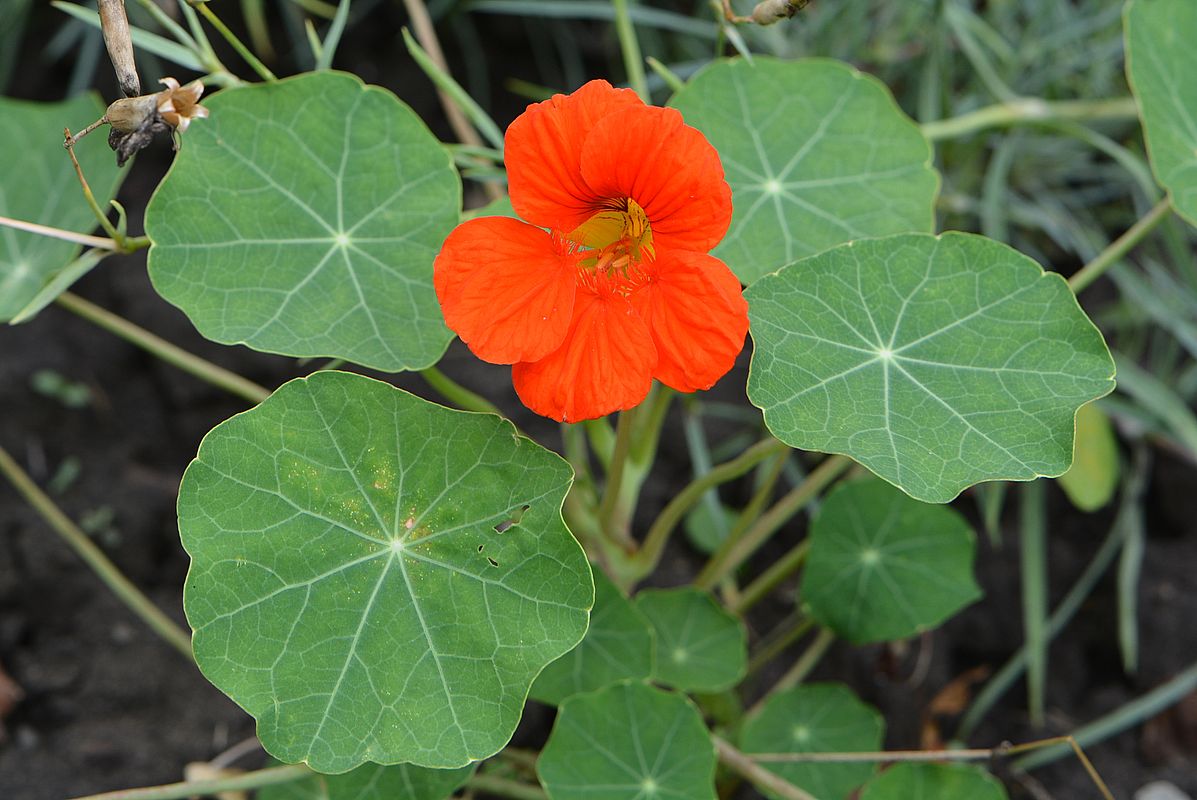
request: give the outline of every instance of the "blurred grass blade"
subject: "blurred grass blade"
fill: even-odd
[[[1047,662],[1047,646],[1050,639],[1047,634],[1047,557],[1045,483],[1040,479],[1023,485],[1020,507],[1021,577],[1025,645],[1028,654],[1027,663],[1028,708],[1032,725],[1040,728],[1044,722],[1045,690]]]
[[[327,19],[333,19],[337,9],[334,5],[318,0],[291,0],[294,4],[315,15]]]
[[[575,0],[571,2],[552,2],[548,0],[474,0],[465,5],[465,11],[535,17],[546,17],[600,20],[614,22],[614,9],[608,0]],[[630,15],[633,24],[659,28],[711,40],[717,39],[717,27],[714,23],[704,22],[673,12],[642,6],[631,6]]]
[[[1117,369],[1118,391],[1130,396],[1141,406],[1159,418],[1189,453],[1190,460],[1197,459],[1197,418],[1180,397],[1165,383],[1140,367],[1131,359],[1121,353],[1113,353]]]
[[[453,78],[438,67],[415,40],[407,28],[403,28],[402,34],[408,50],[417,63],[434,84],[449,96],[486,140],[497,150],[502,151],[504,144],[503,136],[497,125],[486,113]]]
[[[702,423],[703,417],[700,405],[696,402],[687,400],[683,417],[683,429],[695,480],[709,472],[713,464],[712,458]],[[713,528],[713,534],[708,541],[716,548],[726,540],[730,532],[729,519],[723,508],[717,489],[713,487],[703,494],[701,504],[705,511],[702,521]]]
[[[323,48],[317,33],[311,19],[305,19],[304,24],[309,46],[313,57],[313,65],[320,60]]]
[[[46,285],[10,320],[10,324],[16,325],[30,320],[74,283],[94,268],[103,258],[111,253],[103,250],[91,249],[83,253],[64,267],[48,281]]]
[[[241,0],[242,13],[249,35],[251,45],[256,55],[265,60],[274,60],[275,52],[270,36],[269,27],[265,15],[264,0]]]
[[[346,25],[351,0],[340,0],[337,10],[321,48],[321,52],[316,56],[316,70],[326,70],[331,68],[333,59]]]
[[[4,13],[0,15],[0,94],[6,93],[25,32],[32,0],[8,0]]]
[[[138,0],[139,5],[147,11],[153,19],[174,37],[183,46],[193,52],[198,50],[198,44],[193,37],[189,34],[153,0]]]
[[[1148,455],[1146,446],[1141,443],[1136,446],[1135,463],[1139,474],[1134,482],[1137,491],[1124,501],[1115,522],[1124,541],[1118,572],[1117,599],[1118,617],[1118,636],[1124,669],[1129,675],[1137,672],[1138,639],[1137,600],[1146,540],[1142,496],[1147,468]]]
[[[1194,663],[1165,684],[1110,713],[1076,730],[1073,735],[1081,747],[1085,747],[1105,740],[1149,719],[1178,702],[1197,689],[1197,663]],[[1072,754],[1071,749],[1066,743],[1036,751],[1013,762],[1014,766],[1028,770],[1041,766]]]
[[[204,71],[204,67],[192,51],[168,39],[140,28],[130,26],[132,40],[135,46],[162,57],[188,69],[200,72]],[[99,17],[96,12],[62,0],[53,0],[52,5],[67,14],[97,28],[100,27]]]
[[[992,547],[997,548],[1001,546],[1001,535],[1000,520],[1009,484],[1003,480],[978,484],[973,490],[979,509],[983,526]]]

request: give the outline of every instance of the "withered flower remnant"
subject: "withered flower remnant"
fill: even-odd
[[[204,88],[198,79],[182,87],[172,76],[160,80],[167,88],[157,93],[116,100],[108,108],[104,117],[111,127],[108,139],[109,145],[117,154],[118,165],[122,166],[134,154],[148,145],[157,133],[184,132],[192,119],[208,117],[208,109],[198,104]]]

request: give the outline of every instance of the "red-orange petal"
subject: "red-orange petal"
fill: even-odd
[[[485,217],[464,222],[450,233],[434,263],[434,285],[446,322],[480,359],[500,365],[539,359],[559,348],[565,337],[572,317],[576,287],[576,259],[563,252],[544,230],[512,218]]]
[[[684,124],[681,114],[674,109],[641,106],[619,110],[597,120],[582,149],[581,172],[588,186],[600,197],[631,197],[645,210],[651,223],[653,243],[656,248],[707,252],[723,238],[730,224],[732,212],[731,194],[716,150],[698,130]]]
[[[748,305],[742,295],[739,279],[718,259],[703,253],[659,251],[659,258],[646,268],[647,281],[631,296],[631,303],[648,325],[658,354],[658,360],[653,377],[682,393],[708,389],[730,370],[743,346],[748,327]]]
[[[513,383],[521,401],[536,413],[559,421],[573,422],[600,417],[615,411],[633,407],[643,401],[651,387],[653,371],[657,358],[650,331],[623,296],[601,285],[597,291],[579,288],[570,329],[560,349],[538,361],[513,365]]]
[[[509,126],[505,139],[505,161],[508,173],[509,192],[514,209],[520,217],[539,226],[566,232],[573,230],[591,216],[603,197],[594,192],[582,176],[581,164],[584,141],[598,121],[616,111],[631,107],[643,107],[643,103],[632,90],[614,88],[604,80],[593,80],[569,95],[554,95],[551,99],[532,105]]]

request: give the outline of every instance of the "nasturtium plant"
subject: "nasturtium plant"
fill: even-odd
[[[388,766],[369,764],[339,775],[315,775],[304,781],[267,787],[258,792],[256,800],[399,800],[445,800],[464,784],[477,767],[473,764],[456,769],[444,770],[429,769],[406,764]]]
[[[537,771],[550,800],[593,800],[597,795],[607,800],[643,800],[656,797],[715,800],[715,750],[698,708],[684,696],[632,681],[569,698],[561,705],[550,736],[537,763]]]
[[[686,691],[717,692],[735,685],[743,677],[747,664],[747,635],[741,621],[718,605],[708,593],[691,588],[650,589],[640,592],[635,599],[636,608],[647,618],[656,634],[657,648],[655,679],[664,684]]]
[[[1192,46],[1197,34],[1197,5],[1189,0],[1129,0],[1125,8],[1126,54],[1129,81],[1140,106],[1147,146],[1153,170],[1160,184],[1168,190],[1175,210],[1193,225],[1197,225],[1197,110],[1197,84],[1190,77],[1197,72],[1197,53]]]
[[[146,211],[146,230],[153,242],[149,258],[149,273],[159,294],[182,309],[206,337],[224,343],[243,343],[257,350],[296,356],[330,356],[389,371],[429,367],[441,357],[451,338],[438,309],[432,286],[432,260],[445,236],[460,218],[460,181],[450,157],[417,115],[388,91],[343,73],[321,72],[270,83],[226,89],[204,100],[211,117],[189,127],[186,143]]]
[[[546,667],[531,687],[531,698],[554,705],[573,695],[596,690],[623,680],[648,680],[653,677],[656,645],[655,633],[643,614],[630,602],[601,570],[594,570],[595,598],[586,635],[578,646]]]
[[[855,697],[847,687],[839,684],[813,683],[773,694],[759,712],[745,721],[741,736],[741,747],[746,754],[767,753],[874,752],[881,748],[884,723],[878,712]],[[821,800],[844,800],[876,771],[876,765],[867,761],[842,763],[763,761],[761,765]],[[772,799],[780,796],[774,792],[767,792]]]
[[[6,176],[0,184],[0,216],[35,221],[42,225],[75,230],[95,223],[89,208],[77,198],[78,177],[62,145],[64,125],[77,132],[104,112],[96,97],[88,93],[60,103],[37,104],[0,97],[0,175]],[[84,272],[99,261],[85,256],[72,263],[81,248],[79,244],[7,227],[0,229],[0,322],[13,321],[62,273],[77,279],[81,270],[71,268],[78,264]],[[81,140],[74,149],[98,203],[105,204],[114,196],[124,174],[120,174],[99,137]],[[67,287],[62,284],[54,295]]]
[[[935,626],[982,594],[973,577],[975,535],[965,520],[950,508],[918,502],[883,481],[871,478],[844,483],[829,494],[811,528],[808,562],[800,592],[802,602],[815,619],[849,641],[860,643],[906,638]]]
[[[947,502],[969,485],[988,480],[1025,480],[1062,474],[1071,464],[1075,413],[1080,406],[1113,390],[1114,363],[1099,332],[1082,312],[1065,280],[1003,244],[973,235],[950,233],[939,236],[912,234],[849,243],[795,263],[760,280],[747,290],[754,350],[747,395],[763,412],[767,427],[790,446],[849,455],[914,498],[928,502]]]
[[[374,380],[348,373],[324,372],[285,384],[260,406],[222,423],[206,437],[180,488],[179,512],[182,541],[192,559],[184,599],[197,661],[207,677],[258,719],[258,734],[271,755],[330,773],[344,772],[368,761],[448,768],[489,756],[503,746],[514,729],[531,683],[543,667],[575,646],[584,633],[594,592],[585,556],[562,522],[560,509],[571,475],[561,459],[516,434],[510,423],[493,416],[447,410]]]
[[[1007,795],[1000,782],[986,771],[972,765],[955,763],[902,763],[891,766],[867,784],[861,794],[861,800],[984,800],[1007,800]]]
[[[697,73],[671,101],[689,123],[703,132],[719,151],[733,195],[734,212],[730,231],[713,253],[723,259],[746,285],[791,262],[848,241],[910,231],[932,232],[934,224],[934,205],[939,183],[929,144],[916,126],[898,107],[888,89],[879,81],[841,62],[818,59],[787,61],[760,56],[751,60],[718,60]]]

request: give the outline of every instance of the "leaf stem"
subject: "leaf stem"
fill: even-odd
[[[273,82],[278,80],[274,73],[259,60],[246,46],[210,9],[207,0],[185,0],[189,5],[198,9],[200,14],[208,21],[263,80]]]
[[[1133,96],[1100,100],[1047,101],[1039,98],[1024,98],[988,106],[948,119],[923,123],[921,127],[923,135],[932,142],[968,136],[990,128],[1028,124],[1051,123],[1062,121],[1120,121],[1138,119],[1138,109]]]
[[[774,590],[777,586],[799,569],[804,562],[809,551],[809,538],[800,542],[770,566],[747,586],[729,609],[734,613],[743,614]]]
[[[1067,280],[1074,293],[1080,293],[1119,261],[1170,215],[1172,210],[1170,198],[1165,198],[1154,206],[1150,211],[1091,261],[1085,265]]]
[[[74,145],[77,140],[71,133],[69,128],[64,128],[64,146],[71,160],[86,200],[103,229],[117,245],[116,250],[124,250],[124,235],[114,227],[104,212],[100,208],[83,173],[81,166],[74,152]],[[85,130],[89,131],[94,129],[90,126]],[[105,119],[101,116],[101,123]]]
[[[643,61],[635,29],[631,21],[629,9],[629,0],[613,0],[615,16],[615,25],[627,74],[629,84],[645,103],[651,103]]]
[[[141,618],[150,628],[189,660],[193,659],[190,635],[164,613],[128,579],[84,532],[76,526],[36,484],[4,448],[0,446],[0,471],[26,500],[131,611]]]
[[[619,412],[615,442],[598,511],[598,522],[600,529],[608,538],[617,543],[630,544],[627,522],[627,509],[621,509],[618,520],[616,512],[618,507],[624,475],[632,442],[638,407]]]
[[[93,236],[14,219],[0,216],[0,225],[41,235],[113,252],[119,252],[117,244],[113,239]]]
[[[779,692],[784,691],[800,684],[814,668],[836,639],[834,635],[828,628],[820,628],[815,638],[787,672],[750,708],[746,715],[751,716],[759,712],[770,697]]]
[[[730,769],[740,775],[766,794],[771,794],[789,800],[817,800],[815,797],[770,771],[757,764],[751,756],[744,754],[718,735],[712,734],[712,741],[715,745],[719,760]]]
[[[736,458],[718,465],[686,486],[665,508],[651,526],[642,546],[634,559],[638,574],[645,575],[651,573],[659,561],[671,533],[688,511],[700,500],[707,489],[742,476],[756,465],[774,455],[785,452],[789,449],[787,445],[771,437],[752,446]]]
[[[801,483],[784,496],[769,510],[739,536],[730,536],[720,547],[696,577],[694,583],[698,588],[710,589],[735,570],[754,553],[768,538],[852,465],[853,461],[845,455],[832,455],[827,458]]]
[[[69,292],[63,292],[54,302],[182,370],[211,384],[243,398],[253,404],[261,402],[271,394],[269,390],[243,377],[216,365],[166,341],[129,321]]]
[[[483,793],[512,800],[548,800],[548,794],[538,786],[494,775],[480,773],[473,776],[467,781],[466,786]]]
[[[121,790],[77,797],[72,800],[179,800],[192,797],[213,795],[288,783],[310,777],[315,774],[306,766],[301,764],[276,767],[220,778],[196,781],[189,781],[150,787]]]
[[[815,624],[813,619],[800,611],[795,611],[780,623],[763,638],[750,659],[747,670],[749,675],[753,675],[792,644],[805,635]]]
[[[420,374],[431,387],[445,398],[463,410],[501,415],[499,409],[483,397],[461,385],[434,366],[421,370]]]
[[[1047,595],[1048,585],[1045,494],[1042,480],[1024,484],[1020,504],[1020,546],[1022,613],[1026,651],[1028,655],[1027,670],[1028,711],[1032,727],[1041,728],[1044,722],[1045,685],[1047,672]]]

